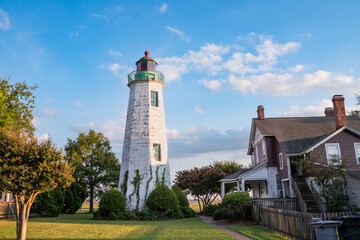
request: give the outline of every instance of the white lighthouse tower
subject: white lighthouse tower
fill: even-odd
[[[156,70],[157,63],[149,56],[149,52],[145,50],[145,56],[136,62],[137,69],[128,75],[128,86],[130,89],[125,132],[119,186],[119,190],[125,194],[127,210],[142,210],[149,195],[155,188],[159,184],[164,184],[170,187],[171,185],[169,164],[167,160],[167,144],[162,91],[164,87],[164,75]]]

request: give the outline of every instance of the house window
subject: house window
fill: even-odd
[[[265,142],[266,141],[262,142],[262,148],[263,160],[267,161],[266,160],[266,146]]]
[[[158,106],[158,92],[152,91],[151,92],[151,106],[159,107]]]
[[[155,160],[157,161],[161,161],[161,145],[159,144],[153,144],[153,155]]]
[[[341,163],[341,159],[340,148],[339,143],[328,143],[330,144],[325,144],[327,160],[329,164],[336,163]],[[338,161],[340,162],[337,162]]]
[[[258,145],[256,148],[256,163],[260,162],[259,161],[259,152],[258,154],[259,150],[258,152]]]
[[[360,165],[360,143],[354,143],[356,158],[357,164]]]
[[[255,165],[254,154],[253,152],[251,156],[252,165]]]
[[[280,169],[283,169],[284,165],[283,167],[283,154],[281,153],[279,153],[279,159]]]

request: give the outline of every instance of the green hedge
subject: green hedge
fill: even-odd
[[[117,218],[118,215],[125,211],[125,204],[126,204],[124,195],[119,191],[116,189],[112,189],[107,191],[102,195],[99,205],[99,209],[97,211],[96,215],[100,215],[101,217],[108,218]]]
[[[169,210],[173,210],[174,211],[179,208],[179,203],[176,196],[174,192],[165,185],[164,184],[160,184],[151,192],[147,200],[146,201],[146,206],[151,210],[160,211],[158,212],[164,213]]]
[[[179,203],[179,206],[182,207],[189,207],[189,202],[186,195],[181,189],[174,185],[172,188],[172,189],[176,196]]]

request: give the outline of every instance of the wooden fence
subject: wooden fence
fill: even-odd
[[[300,207],[298,203],[297,199],[285,199],[281,198],[277,199],[271,198],[260,198],[258,199],[252,199],[252,215],[254,220],[258,223],[260,223],[260,207],[262,207],[262,206],[271,208],[287,210],[300,211]]]
[[[12,216],[16,213],[16,207],[14,202],[0,202],[0,218],[6,218]]]
[[[360,215],[360,212],[347,212],[325,213],[309,213],[293,211],[289,210],[277,209],[266,207],[260,206],[260,223],[264,226],[292,239],[309,240],[316,240],[314,230],[311,225],[312,218],[320,218],[324,220],[329,220],[334,219],[339,216],[350,215]]]

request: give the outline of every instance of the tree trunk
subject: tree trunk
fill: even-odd
[[[93,203],[94,198],[93,200],[94,194],[94,190],[93,186],[90,190],[90,206],[89,213],[93,213],[94,212]]]
[[[21,205],[18,209],[19,211],[17,215],[17,240],[26,240],[26,233],[28,220],[26,214],[26,210],[23,204],[21,204]]]

